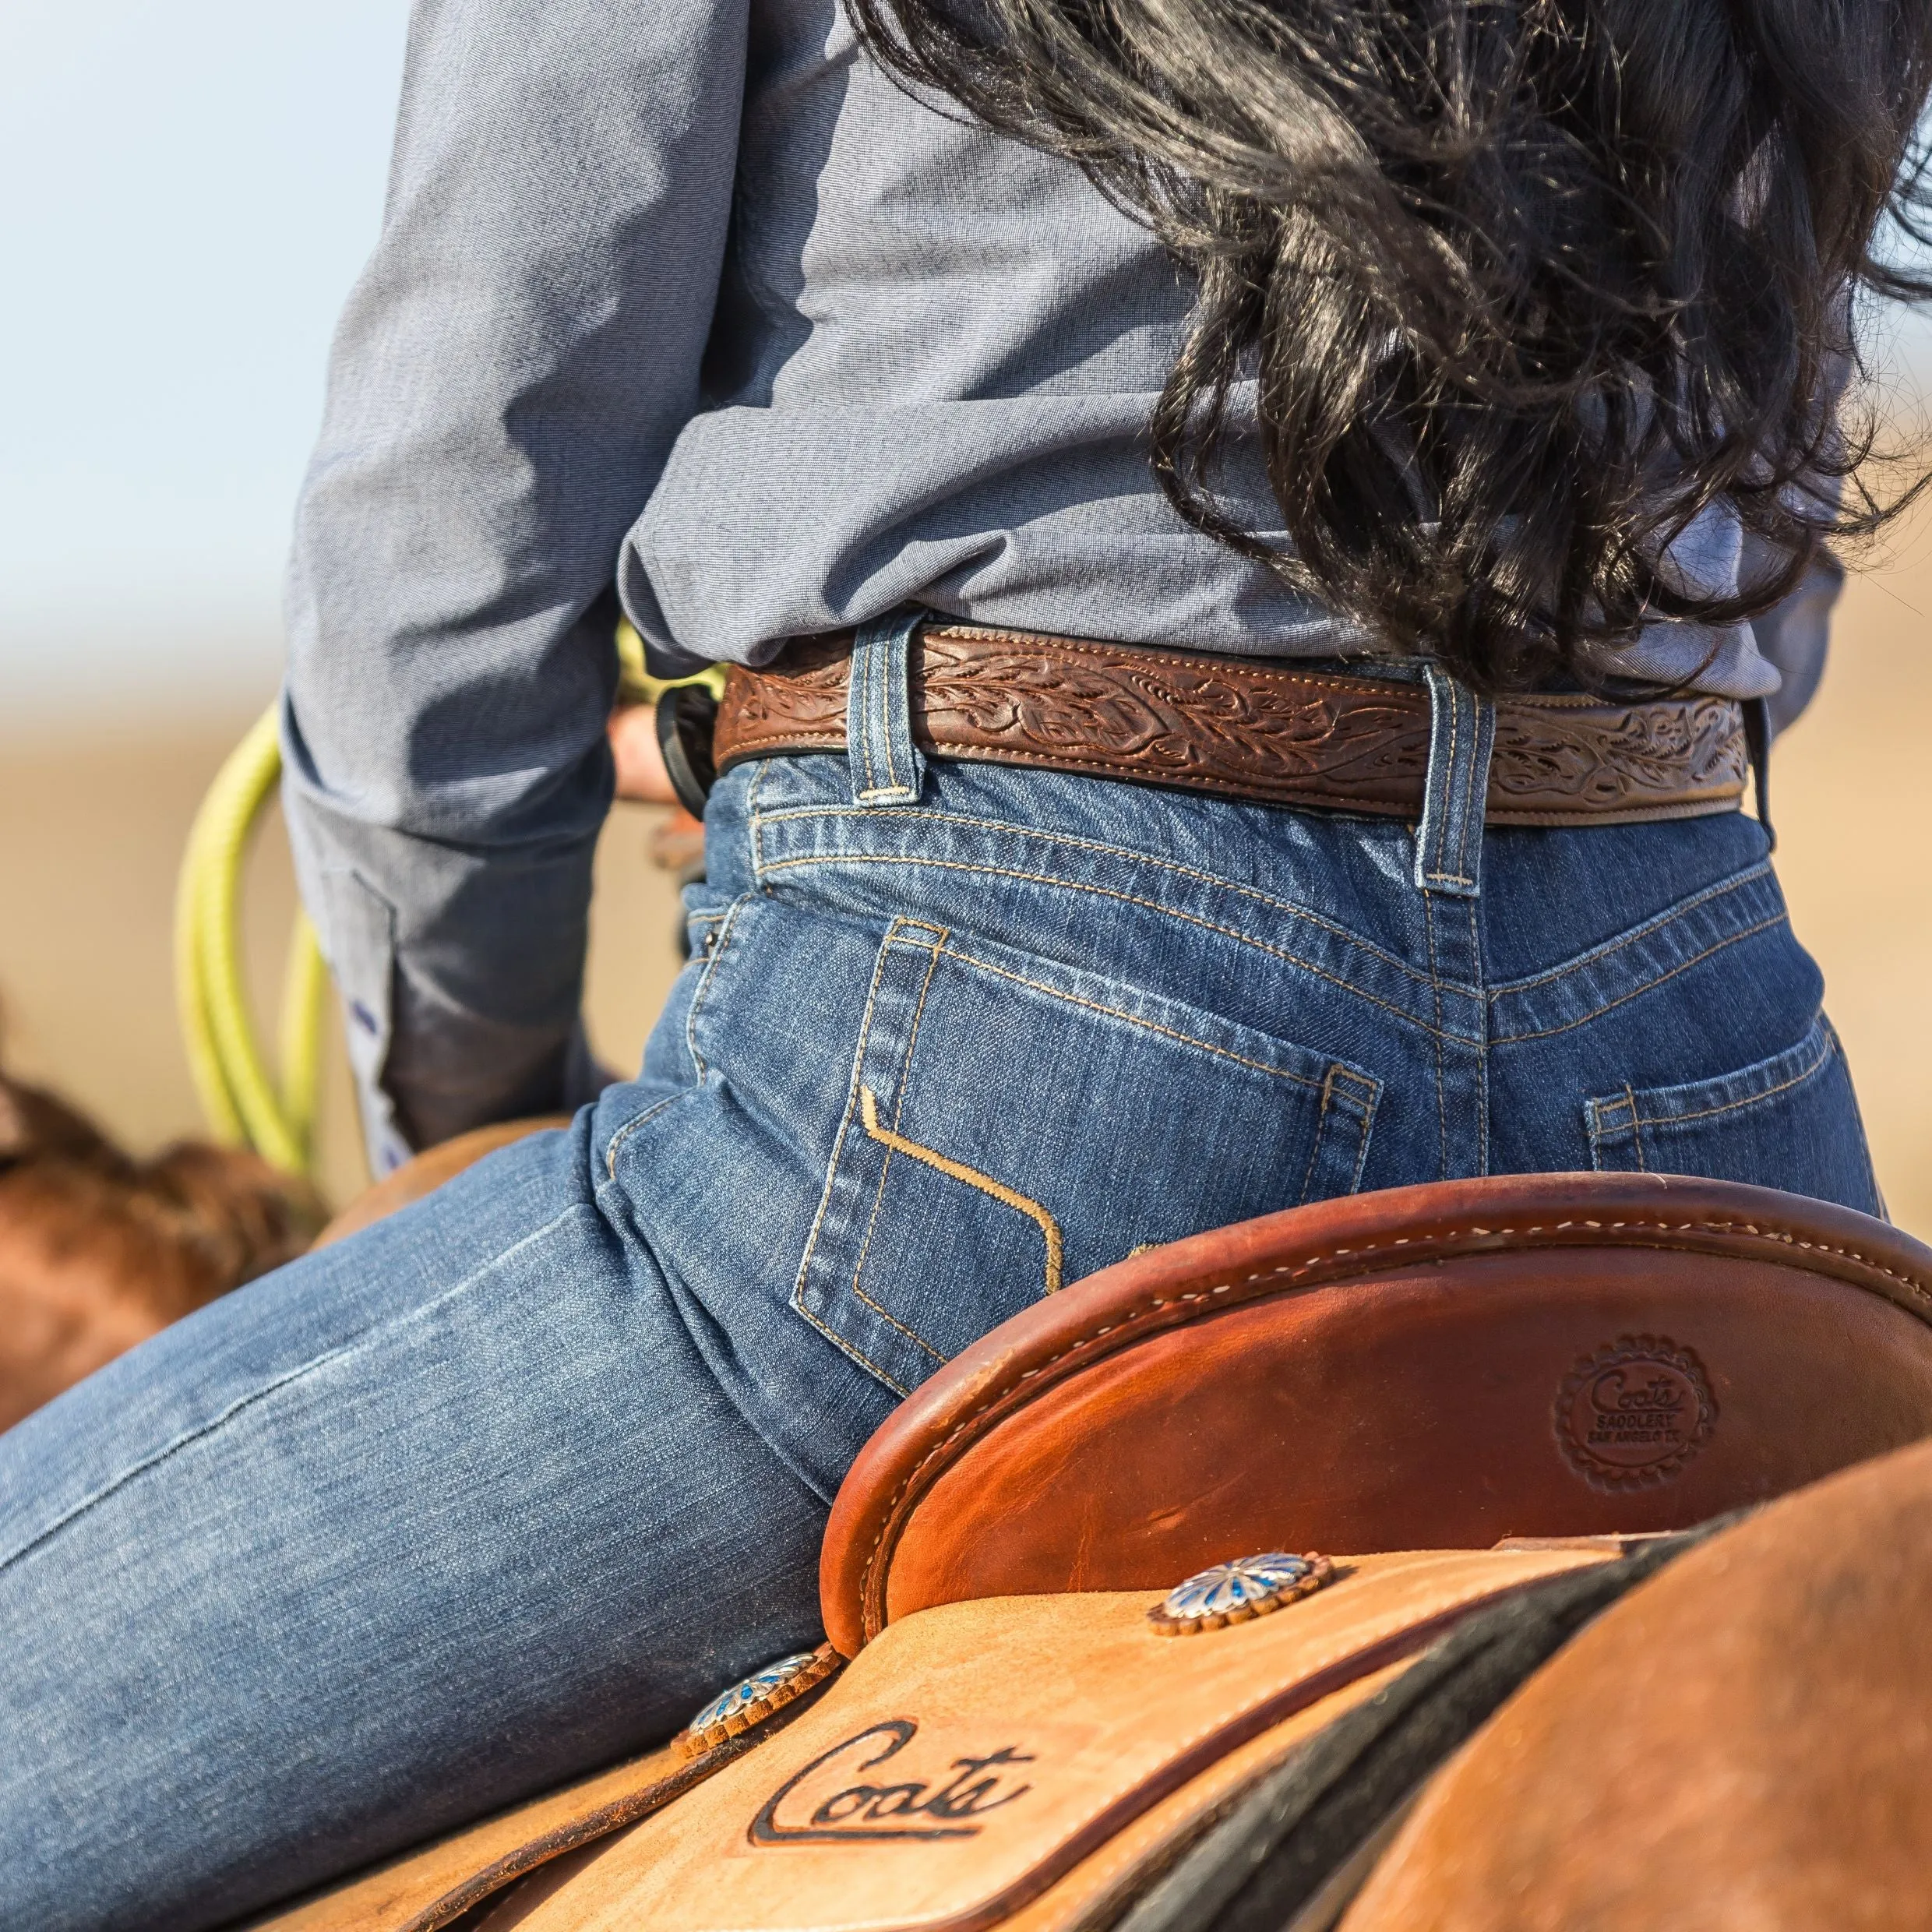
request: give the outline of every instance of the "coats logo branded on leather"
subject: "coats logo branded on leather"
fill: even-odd
[[[747,1829],[753,1846],[918,1839],[937,1840],[976,1837],[983,1828],[978,1820],[1024,1796],[1033,1787],[1017,1780],[1014,1768],[1036,1761],[1014,1745],[952,1758],[944,1768],[948,1775],[876,1781],[862,1777],[903,1751],[915,1739],[919,1726],[912,1719],[893,1719],[874,1725],[824,1751],[786,1780],[767,1800]]]
[[[1692,1352],[1660,1335],[1625,1335],[1578,1361],[1558,1394],[1553,1419],[1558,1442],[1572,1468],[1595,1488],[1613,1491],[1658,1484],[1673,1479],[1711,1438],[1717,1414],[1703,1366]]]

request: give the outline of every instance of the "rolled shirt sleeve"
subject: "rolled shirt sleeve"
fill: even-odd
[[[288,591],[289,658],[284,707],[284,798],[301,887],[338,983],[376,1171],[464,1129],[581,1098],[591,1074],[578,1022],[593,852],[612,786],[603,728],[615,686],[613,576],[622,537],[649,496],[679,430],[693,413],[729,220],[746,58],[744,0],[417,0],[383,234],[337,330],[321,436],[301,495]]]

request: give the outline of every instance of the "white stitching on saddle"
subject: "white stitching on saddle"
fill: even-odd
[[[1856,1250],[1803,1240],[1786,1230],[1764,1228],[1753,1223],[1712,1221],[1604,1220],[1586,1218],[1515,1226],[1469,1225],[1419,1238],[1406,1236],[1338,1247],[1295,1264],[1260,1271],[1203,1289],[1184,1290],[1176,1298],[1183,1302],[1203,1302],[1253,1283],[1303,1274],[1331,1260],[1420,1244],[1433,1246],[1470,1238],[1530,1237],[1579,1230],[1614,1233],[1630,1232],[1675,1235],[1706,1233],[1739,1236],[1855,1262],[1905,1288],[1932,1310],[1932,1287],[1884,1265]],[[867,1641],[876,1634],[869,1600],[884,1536],[904,1499],[925,1469],[985,1414],[1031,1380],[1098,1339],[1132,1325],[1169,1304],[1163,1296],[1074,1340],[1049,1357],[992,1391],[916,1463],[889,1500],[859,1576],[862,1630]]]

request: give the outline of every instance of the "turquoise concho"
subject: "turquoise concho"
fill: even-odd
[[[748,1729],[827,1677],[837,1668],[839,1660],[828,1645],[813,1652],[792,1654],[767,1665],[712,1699],[692,1719],[677,1741],[686,1755],[709,1748]]]
[[[1148,1613],[1150,1624],[1158,1634],[1173,1635],[1215,1629],[1266,1614],[1318,1589],[1333,1578],[1335,1570],[1331,1559],[1312,1552],[1299,1555],[1272,1551],[1220,1564],[1186,1579]]]

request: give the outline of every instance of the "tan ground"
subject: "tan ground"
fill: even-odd
[[[1841,613],[1835,664],[1815,708],[1778,749],[1775,804],[1781,841],[1779,862],[1800,934],[1824,965],[1830,1006],[1859,1078],[1881,1179],[1895,1216],[1909,1228],[1932,1236],[1932,1013],[1924,999],[1924,964],[1932,933],[1932,515],[1895,538],[1888,558],[1853,583]],[[174,1024],[168,928],[174,869],[192,807],[224,750],[248,720],[240,713],[193,728],[85,734],[0,728],[0,980],[11,1059],[21,1071],[55,1082],[141,1148],[196,1128],[198,1116]],[[589,1002],[593,1037],[611,1063],[632,1064],[676,967],[670,938],[675,904],[668,882],[643,858],[650,812],[621,807],[608,826],[600,855]],[[258,992],[268,1013],[293,898],[279,827],[270,825],[260,844],[250,907]],[[339,1054],[326,1110],[326,1181],[338,1199],[358,1185],[362,1172]]]

